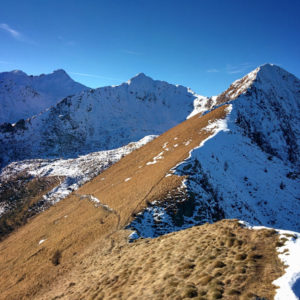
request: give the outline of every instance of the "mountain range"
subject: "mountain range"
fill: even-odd
[[[196,94],[188,88],[153,79],[141,73],[121,85],[92,89],[66,83],[64,71],[55,71],[41,84],[31,82],[31,86],[43,93],[57,97],[45,111],[33,112],[28,119],[3,123],[0,128],[1,169],[0,180],[0,233],[3,240],[0,244],[0,269],[9,281],[1,281],[3,299],[28,298],[44,299],[55,298],[76,299],[89,297],[129,299],[131,294],[137,291],[136,296],[154,299],[164,298],[235,299],[297,299],[300,294],[300,266],[294,253],[300,250],[300,193],[299,186],[300,162],[300,80],[278,66],[267,64],[259,67],[235,82],[219,96],[207,97]],[[139,274],[139,265],[143,265],[143,276],[149,277],[149,289],[142,288],[138,279],[127,274],[125,264],[130,272]],[[159,280],[155,279],[153,266],[151,262],[160,261],[161,266],[170,260],[177,272],[157,266]],[[17,87],[11,91],[5,88],[7,99],[24,87],[24,81],[12,80]],[[23,73],[9,72],[0,74],[3,83],[18,75],[27,78]],[[109,267],[99,264],[97,257],[111,262],[110,274],[98,271]],[[59,93],[59,84],[66,87],[79,90],[72,95]],[[134,248],[139,248],[140,257],[130,264],[130,255]],[[182,258],[182,249],[175,245],[184,240],[186,244],[186,255]],[[212,258],[206,253],[199,262],[197,256],[204,252],[209,244]],[[182,259],[169,260],[172,247],[174,256],[180,253]],[[143,251],[149,255],[149,269],[141,262],[147,259]],[[259,228],[256,234],[253,225],[270,227],[276,230]],[[279,289],[275,291],[274,280],[278,278]],[[177,282],[184,282],[184,288],[179,290]],[[132,290],[125,284],[125,279],[131,282]],[[266,278],[264,282],[258,282],[259,275]],[[268,279],[267,273],[271,268],[273,275]],[[283,251],[279,259],[276,255],[277,250]],[[155,248],[164,249],[154,255]],[[160,254],[166,256],[163,261],[159,260]],[[286,251],[290,254],[290,261],[285,255]],[[187,236],[195,242],[189,244]],[[122,264],[116,262],[124,256]],[[80,275],[84,273],[84,284]]]

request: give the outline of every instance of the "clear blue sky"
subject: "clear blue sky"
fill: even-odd
[[[188,86],[200,94],[209,96],[217,94],[226,89],[231,82],[241,77],[259,65],[268,62],[278,64],[300,78],[300,0],[271,1],[259,0],[246,1],[238,0],[187,0],[183,1],[169,0],[109,0],[105,1],[87,0],[0,0],[0,71],[20,69],[29,74],[49,73],[56,69],[64,68],[76,80],[90,87],[118,84],[129,79],[139,72],[143,72],[153,78]]]

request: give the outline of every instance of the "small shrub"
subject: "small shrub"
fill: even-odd
[[[56,250],[53,255],[51,260],[54,266],[56,266],[60,264],[61,256],[61,252],[60,250]]]

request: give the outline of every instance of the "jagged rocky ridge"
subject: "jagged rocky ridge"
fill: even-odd
[[[154,237],[167,233],[207,222],[212,222],[225,218],[236,218],[244,220],[254,225],[260,225],[291,230],[300,232],[299,146],[300,110],[300,83],[299,79],[279,67],[272,65],[265,65],[258,68],[240,80],[233,83],[230,88],[219,96],[209,99],[207,103],[203,105],[210,109],[225,104],[230,104],[231,110],[226,120],[226,124],[211,124],[215,127],[216,135],[202,146],[193,150],[189,158],[176,167],[175,174],[188,176],[181,189],[175,196],[170,194],[170,199],[153,203],[141,213],[137,217],[128,227],[136,231],[131,238],[144,237]]]
[[[76,94],[88,89],[87,87],[72,80],[64,70],[57,70],[50,74],[44,74],[37,76],[28,75],[20,70],[16,70],[11,72],[6,72],[0,73],[0,124],[5,123],[14,123],[22,119],[26,119],[35,115],[57,103],[60,100],[69,95]]]
[[[25,121],[19,122],[14,126],[7,124],[0,127],[0,166],[4,166],[13,161],[34,158],[74,157],[96,151],[112,149],[125,145],[132,141],[136,141],[149,134],[160,134],[181,122],[194,110],[194,100],[199,97],[204,99],[183,86],[172,85],[162,81],[155,81],[141,73],[127,82],[117,86],[94,89],[82,92],[73,96],[68,96],[53,107],[39,115]]]

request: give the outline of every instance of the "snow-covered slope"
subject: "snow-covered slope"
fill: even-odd
[[[58,202],[66,197],[85,183],[101,173],[106,169],[126,155],[139,148],[154,139],[156,136],[152,135],[142,138],[140,141],[131,143],[127,145],[116,149],[91,153],[72,159],[34,159],[16,162],[14,162],[5,167],[0,174],[0,196],[3,187],[9,182],[15,178],[20,174],[27,174],[33,178],[38,177],[50,177],[54,176],[63,178],[58,186],[43,196],[43,199],[38,204],[39,211],[41,211],[53,204]],[[0,207],[0,216],[5,213],[10,211],[14,208],[15,204],[11,203],[11,199],[0,199]]]
[[[194,207],[192,215],[184,216],[184,222],[178,226],[173,222],[174,218],[169,213],[168,205],[156,203],[145,210],[129,227],[136,229],[140,236],[155,236],[206,222],[212,222],[225,218],[235,218],[247,221],[253,225],[261,225],[300,232],[300,186],[299,182],[300,116],[300,81],[295,76],[276,66],[270,65],[264,65],[233,84],[228,91],[215,98],[215,104],[230,103],[231,110],[225,121],[213,123],[209,126],[215,129],[215,135],[199,147],[192,150],[190,158],[175,168],[175,174],[186,176],[185,184],[185,194],[190,195],[190,205]],[[156,226],[158,218],[160,226]]]
[[[37,76],[29,76],[25,73],[18,70],[7,72],[0,73],[0,124],[7,122],[14,123],[21,119],[26,119],[35,115],[55,104],[60,100],[69,95],[72,95],[88,89],[88,88],[83,85],[72,80],[64,70],[57,70],[50,74]]]
[[[155,81],[141,73],[127,82],[117,86],[100,88],[83,92],[66,98],[53,107],[39,115],[24,122],[20,121],[15,126],[5,125],[0,128],[0,148],[2,167],[11,161],[32,158],[65,157],[74,157],[79,154],[85,154],[101,150],[113,149],[140,139],[146,135],[159,134],[185,120],[194,108],[193,102],[199,96],[183,86],[172,85],[162,81]]]

